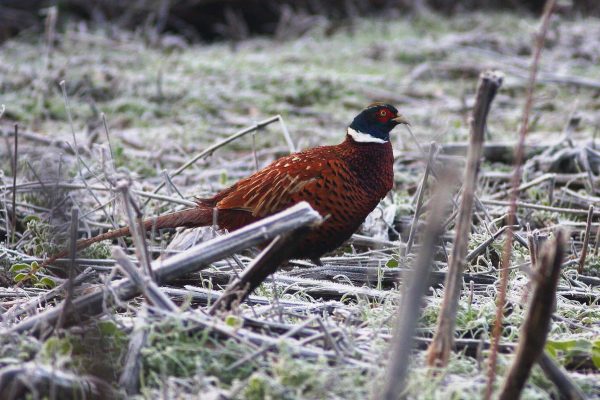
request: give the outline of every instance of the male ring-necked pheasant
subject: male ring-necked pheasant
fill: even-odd
[[[391,190],[393,183],[393,154],[389,134],[396,125],[409,123],[394,106],[382,103],[373,103],[357,115],[347,129],[346,139],[338,145],[316,147],[280,158],[261,170],[207,199],[199,199],[196,207],[191,208],[150,219],[145,222],[146,229],[208,226],[213,224],[213,210],[217,208],[217,221],[220,228],[232,231],[287,208],[301,201],[306,201],[324,217],[324,222],[310,231],[298,244],[291,258],[307,258],[316,260],[325,253],[334,250],[350,237],[385,195]],[[100,241],[128,235],[130,228],[124,227],[91,238],[78,241],[77,248],[81,249]],[[65,255],[64,252],[46,261],[46,265]]]

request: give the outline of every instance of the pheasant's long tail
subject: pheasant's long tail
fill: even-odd
[[[195,207],[144,220],[144,227],[146,231],[161,229],[183,227],[193,227],[206,226],[212,224],[212,208]],[[131,234],[129,227],[122,227],[90,238],[78,240],[76,246],[78,251],[88,247],[92,244],[106,240],[110,240]],[[69,250],[65,250],[54,255],[43,262],[42,267],[48,266],[60,258],[64,258],[69,254]]]

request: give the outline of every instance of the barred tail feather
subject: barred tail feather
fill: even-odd
[[[144,227],[147,232],[153,230],[182,227],[192,227],[207,226],[212,224],[212,208],[195,207],[144,220]],[[93,244],[106,240],[111,240],[119,237],[128,236],[131,234],[129,227],[122,227],[90,238],[77,240],[77,250],[81,250],[86,248]],[[54,255],[43,262],[42,267],[48,266],[60,258],[64,258],[69,254],[69,250],[65,250]]]

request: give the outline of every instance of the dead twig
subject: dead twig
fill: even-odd
[[[66,292],[64,301],[62,306],[62,310],[56,326],[57,330],[61,328],[69,311],[73,299],[74,281],[74,273],[77,266],[76,260],[77,254],[77,237],[79,221],[79,211],[76,207],[71,210],[70,248],[69,253],[71,261],[68,270],[68,278],[65,286]]]
[[[546,352],[542,352],[538,359],[538,363],[548,378],[554,383],[561,394],[561,398],[572,400],[585,400],[586,396],[576,384]]]
[[[505,225],[494,233],[487,239],[470,252],[465,256],[465,263],[467,264],[471,262],[480,255],[496,240],[503,234],[505,233],[508,228],[509,227]],[[517,228],[518,226],[516,225],[511,228]]]
[[[131,236],[134,244],[136,255],[145,274],[151,279],[153,279],[152,271],[150,263],[150,258],[146,238],[146,232],[143,220],[143,216],[141,210],[135,203],[129,192],[129,182],[120,182],[117,186],[121,194],[128,221]]]
[[[41,294],[25,303],[16,304],[3,315],[2,319],[5,321],[10,319],[15,320],[24,314],[34,312],[36,308],[61,295],[70,282],[66,281],[65,282],[45,293]],[[91,279],[95,274],[92,268],[86,268],[83,272],[73,279],[73,286],[75,287]],[[81,258],[73,260],[77,263],[81,262]],[[26,262],[32,262],[29,260],[23,260]]]
[[[141,352],[144,347],[146,347],[148,337],[150,330],[150,326],[146,324],[146,318],[147,314],[145,306],[137,313],[135,327],[128,345],[128,349],[124,364],[123,371],[119,379],[119,386],[123,388],[128,395],[136,395],[139,391],[139,379],[142,367]]]
[[[120,248],[114,247],[112,251],[112,256],[116,261],[119,267],[136,286],[140,293],[142,293],[150,303],[159,308],[164,310],[173,312],[178,310],[178,308],[160,289],[149,276],[141,273],[140,271]]]
[[[546,206],[542,205],[518,201],[515,204],[517,208],[524,208],[552,212],[575,215],[583,216],[587,216],[588,212],[584,209],[566,208],[551,206]],[[511,207],[511,201],[503,201],[487,199],[480,200],[485,204],[501,206],[506,206]],[[600,212],[596,211],[593,215],[596,216],[600,216]]]
[[[546,352],[542,352],[537,361],[547,378],[552,381],[560,392],[563,399],[582,400],[586,398],[580,388],[572,381],[568,375]],[[489,349],[492,344],[488,341],[484,341],[476,339],[466,339],[456,339],[454,343],[457,352],[461,352],[469,356],[474,357],[484,349]],[[503,343],[499,345],[499,351],[508,354],[515,352],[516,345],[511,343]],[[418,337],[415,339],[418,349],[426,349],[433,339]],[[391,335],[381,334],[382,337],[391,337]]]

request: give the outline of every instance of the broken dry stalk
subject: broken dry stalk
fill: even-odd
[[[74,278],[74,273],[77,266],[76,260],[77,254],[77,235],[79,223],[79,211],[76,207],[71,210],[71,220],[70,243],[70,250],[69,254],[71,260],[68,271],[68,279],[66,283],[66,293],[61,312],[56,328],[60,329],[62,326],[66,316],[68,313],[72,303],[74,286],[73,284]]]
[[[115,246],[112,251],[112,256],[131,281],[135,284],[139,291],[150,302],[155,306],[166,311],[176,312],[178,308],[161,290],[148,275],[144,275],[133,263],[121,249]]]
[[[150,257],[146,240],[146,233],[140,208],[135,204],[134,200],[131,196],[128,182],[122,182],[117,185],[118,190],[121,192],[122,199],[127,216],[129,226],[132,239],[134,243],[136,255],[145,274],[152,279],[154,278],[152,269],[150,263]]]
[[[521,392],[528,378],[533,365],[543,352],[546,339],[549,330],[555,301],[557,284],[564,256],[565,234],[559,230],[554,241],[546,245],[539,260],[539,268],[535,271],[534,278],[536,282],[525,321],[520,332],[520,338],[515,357],[500,394],[499,400],[511,400],[519,398]]]
[[[584,272],[584,267],[586,259],[590,237],[593,217],[594,213],[594,206],[590,204],[588,211],[586,226],[583,243],[583,247],[582,247],[578,265],[578,273],[581,274]]]
[[[468,249],[474,199],[481,156],[487,117],[493,100],[502,83],[502,75],[496,72],[488,71],[481,74],[477,92],[476,101],[470,126],[470,142],[464,179],[463,191],[458,216],[455,238],[444,287],[445,287],[444,299],[438,321],[436,333],[428,352],[428,366],[443,366],[447,364],[453,341],[456,316],[459,298],[463,282],[463,272]]]

